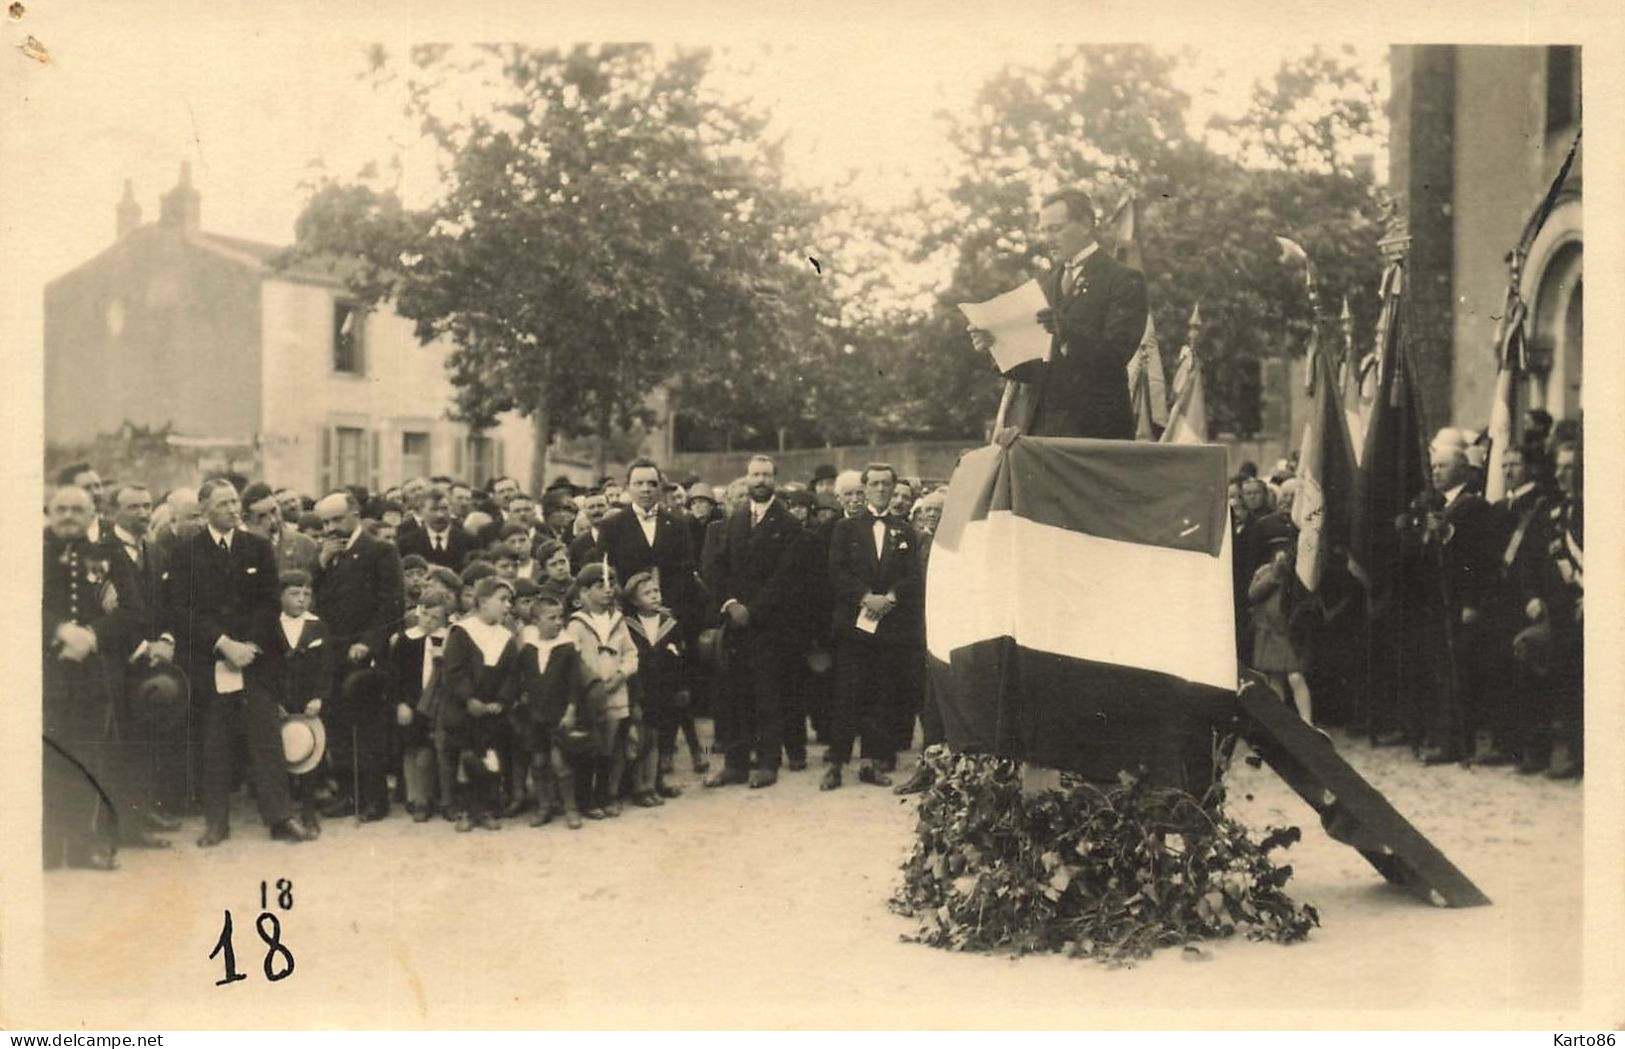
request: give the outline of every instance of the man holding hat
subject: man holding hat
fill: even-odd
[[[331,818],[357,813],[363,822],[382,819],[389,812],[385,768],[389,745],[391,710],[387,701],[387,676],[380,668],[390,635],[400,628],[404,615],[404,576],[396,548],[365,533],[354,496],[340,490],[317,502],[315,512],[324,524],[319,567],[314,583],[315,605],[328,628],[333,648],[334,678],[327,711],[340,795],[324,813]]]
[[[283,764],[277,705],[268,662],[260,657],[271,648],[280,607],[275,556],[268,541],[240,528],[240,501],[235,487],[227,480],[207,480],[197,494],[207,523],[180,546],[163,580],[163,604],[194,693],[200,695],[205,711],[203,746],[203,794],[206,828],[198,843],[202,848],[218,845],[228,837],[234,746],[238,737],[246,737],[250,778],[261,817],[275,839],[296,843],[310,839],[310,832],[289,813],[289,787]]]

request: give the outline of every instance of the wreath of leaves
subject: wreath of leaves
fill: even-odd
[[[1300,840],[1298,827],[1269,828],[1258,842],[1223,810],[1222,767],[1205,796],[1150,785],[1126,772],[1109,788],[1064,777],[1061,789],[1026,795],[1018,761],[932,747],[922,757],[935,774],[935,784],[920,798],[915,845],[902,867],[903,881],[890,904],[895,911],[921,920],[918,932],[903,939],[952,950],[995,952],[1062,952],[1119,967],[1147,957],[1160,948],[1182,946],[1193,959],[1208,956],[1193,944],[1243,933],[1250,939],[1288,944],[1305,938],[1320,919],[1314,906],[1297,904],[1282,891],[1293,869],[1273,862],[1268,854]]]

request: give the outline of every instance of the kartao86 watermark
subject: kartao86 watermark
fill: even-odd
[[[1591,1035],[1553,1033],[1553,1046],[1568,1049],[1572,1047],[1614,1047],[1616,1043],[1616,1034],[1610,1032]]]

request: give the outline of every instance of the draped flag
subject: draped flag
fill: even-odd
[[[1318,592],[1322,576],[1337,548],[1347,548],[1357,471],[1345,415],[1330,363],[1312,335],[1308,362],[1311,403],[1299,453],[1297,492],[1292,505],[1292,520],[1299,530],[1296,563],[1297,576],[1308,591]]]
[[[1183,444],[1208,444],[1208,433],[1205,409],[1205,394],[1199,359],[1193,349],[1201,323],[1198,303],[1193,309],[1189,324],[1189,339],[1181,351],[1174,381],[1174,402],[1170,412],[1168,424],[1160,438],[1164,443]]]
[[[1136,440],[1152,441],[1167,424],[1169,417],[1167,386],[1152,312],[1148,310],[1145,328],[1137,350],[1127,366],[1127,379],[1136,420]],[[1113,254],[1120,262],[1144,274],[1145,268],[1138,236],[1138,201],[1130,194],[1106,222],[1106,234],[1113,246]]]
[[[953,476],[930,558],[926,603],[927,651],[948,743],[957,749],[993,753],[1110,781],[1123,769],[1147,768],[1155,781],[1181,785],[1211,754],[1211,726],[1234,699],[1236,676],[1224,447],[1023,436],[1006,447],[989,446],[965,455]],[[1150,625],[1167,622],[1177,616],[1177,640]]]
[[[1383,311],[1379,323],[1379,355],[1375,366],[1375,390],[1358,473],[1350,532],[1350,570],[1367,590],[1368,611],[1380,614],[1388,606],[1399,571],[1400,549],[1394,521],[1408,506],[1411,499],[1430,484],[1414,376],[1407,351],[1408,334],[1402,321],[1405,269],[1402,261],[1390,265],[1383,278]]]

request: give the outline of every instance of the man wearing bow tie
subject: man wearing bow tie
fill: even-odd
[[[1053,336],[1049,359],[1021,364],[1006,377],[1017,383],[999,440],[1006,442],[1018,432],[1034,436],[1132,439],[1136,428],[1125,369],[1143,337],[1148,311],[1144,275],[1116,261],[1096,239],[1094,205],[1085,191],[1072,187],[1051,193],[1042,199],[1037,226],[1037,242],[1049,251],[1053,268],[1039,280],[1049,305],[1035,319]],[[971,336],[978,350],[988,351],[994,342],[992,334],[974,329]]]
[[[275,554],[268,540],[242,529],[239,493],[228,480],[207,480],[197,492],[204,513],[205,524],[178,548],[163,580],[162,601],[170,633],[177,638],[181,665],[185,667],[194,693],[200,695],[204,713],[202,756],[205,832],[197,844],[203,847],[217,846],[228,837],[233,753],[237,737],[246,737],[251,780],[261,817],[274,839],[297,842],[311,839],[310,831],[290,816],[288,779],[285,769],[272,671],[263,655],[270,649],[280,610]]]
[[[432,564],[460,572],[469,553],[476,545],[475,540],[452,518],[446,492],[432,486],[421,495],[422,525],[409,531],[403,531],[398,535],[400,556],[416,554]]]
[[[867,502],[863,512],[835,522],[829,550],[829,579],[833,598],[832,625],[835,642],[835,678],[828,767],[820,787],[826,791],[842,785],[842,768],[850,759],[855,735],[862,738],[860,781],[880,786],[890,785],[887,769],[894,766],[901,719],[898,707],[918,692],[915,675],[921,671],[923,591],[914,530],[905,522],[887,513],[896,485],[896,472],[890,465],[871,464],[861,473]]]

